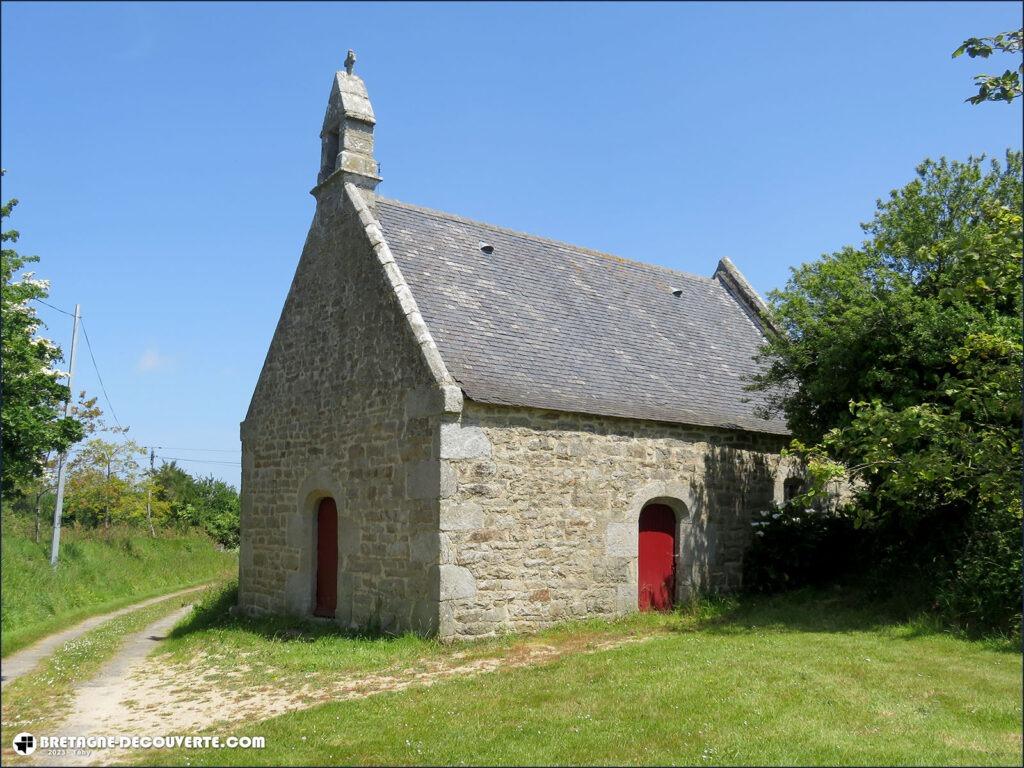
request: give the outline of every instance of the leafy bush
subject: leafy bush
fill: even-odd
[[[771,507],[755,515],[752,524],[754,529],[752,546],[744,559],[744,582],[751,591],[768,592],[825,583],[836,579],[849,572],[856,562],[862,536],[849,516],[796,503]]]
[[[962,162],[926,161],[918,169],[918,177],[878,203],[876,216],[863,227],[869,238],[860,248],[849,247],[795,269],[785,288],[769,295],[782,333],[770,338],[763,354],[768,368],[754,386],[767,392],[771,409],[784,413],[796,439],[793,447],[805,458],[813,476],[831,479],[844,474],[854,489],[855,523],[870,544],[862,559],[865,567],[889,575],[901,569],[931,588],[930,601],[956,623],[972,628],[1015,629],[1020,617],[1021,557],[1020,467],[1022,333],[1021,259],[1022,154],[1008,151],[1005,165],[983,166],[981,157]]]
[[[239,543],[240,505],[238,493],[233,487],[212,477],[195,478],[171,462],[160,467],[154,475],[157,491],[155,496],[169,507],[169,520],[180,527],[199,527],[226,548],[237,548]]]
[[[980,510],[974,515],[963,547],[956,558],[953,571],[938,589],[937,606],[959,625],[969,630],[983,630],[988,627],[996,627],[1008,632],[1016,632],[1021,627],[1022,563],[1021,532],[1021,506],[1019,500],[1013,505],[1000,509]]]

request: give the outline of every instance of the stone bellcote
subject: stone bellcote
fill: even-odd
[[[378,166],[373,154],[373,133],[375,118],[365,85],[360,77],[354,74],[355,53],[349,49],[345,64],[345,70],[336,73],[332,87],[321,133],[322,148],[321,165],[317,181],[318,186],[337,173],[341,172],[344,182],[351,182],[360,187],[372,191],[381,180],[378,174]]]

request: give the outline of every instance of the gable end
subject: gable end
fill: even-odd
[[[740,305],[763,334],[772,333],[782,335],[782,328],[773,320],[769,307],[729,258],[724,257],[719,262],[713,278],[719,281]]]
[[[380,226],[355,183],[348,182],[344,185],[346,195],[356,211],[365,234],[380,265],[422,354],[427,366],[444,395],[443,410],[447,413],[459,413],[462,409],[462,392],[451,375],[425,322],[410,288],[392,254]]]

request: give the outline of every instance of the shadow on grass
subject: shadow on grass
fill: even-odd
[[[932,636],[943,636],[982,642],[990,649],[1021,654],[1020,638],[993,635],[973,636],[949,627],[922,609],[919,602],[896,593],[885,600],[874,597],[858,586],[835,585],[830,587],[807,588],[769,595],[744,595],[703,620],[678,623],[671,631],[740,634],[756,630],[773,630],[818,633],[889,632],[894,639],[910,640]]]
[[[800,589],[777,594],[732,596],[701,599],[667,614],[649,613],[633,614],[614,620],[590,619],[563,622],[545,631],[551,634],[632,630],[637,631],[737,635],[767,630],[821,633],[888,632],[893,639],[910,640],[931,636],[943,636],[975,640],[946,626],[922,611],[915,603],[896,596],[886,600],[872,599],[862,588],[845,586]],[[289,643],[312,643],[324,638],[371,641],[384,643],[402,641],[405,636],[388,634],[370,629],[345,629],[330,621],[317,621],[294,615],[248,617],[237,613],[237,584],[232,583],[220,589],[207,593],[192,613],[169,634],[169,638],[180,638],[208,630],[235,629],[276,642]],[[1012,653],[1021,653],[1019,638],[989,636],[979,639],[990,649]],[[509,642],[520,636],[511,634],[502,638]]]
[[[295,615],[277,615],[261,617],[246,616],[237,612],[238,587],[235,581],[220,589],[209,592],[195,606],[193,612],[174,628],[168,637],[177,639],[199,632],[220,629],[238,629],[276,642],[311,643],[326,637],[379,641],[396,640],[401,637],[366,628],[346,629],[328,620],[319,621]]]
[[[738,630],[771,626],[797,631],[835,633],[878,630],[890,626],[905,623],[912,615],[891,605],[881,605],[867,602],[864,595],[853,594],[841,587],[814,589],[803,589],[768,595],[745,595],[735,609],[720,618],[718,625]]]

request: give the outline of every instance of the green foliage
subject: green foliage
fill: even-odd
[[[231,486],[213,477],[195,478],[179,467],[172,461],[161,466],[154,475],[156,498],[167,507],[168,520],[182,526],[197,526],[225,547],[234,548],[238,546],[240,509],[238,492]]]
[[[89,527],[94,527],[101,524],[108,528],[112,523],[140,524],[147,517],[147,491],[151,489],[151,482],[140,472],[139,459],[145,455],[145,449],[132,441],[111,442],[94,437],[80,447],[69,464],[66,488],[65,517],[68,521]],[[159,522],[165,515],[165,505],[157,505],[154,516]]]
[[[116,526],[106,530],[89,530],[69,526],[64,529],[60,568],[50,567],[48,541],[34,543],[26,521],[5,513],[3,526],[1,579],[3,596],[1,617],[3,653],[8,653],[44,635],[88,616],[114,609],[126,604],[216,578],[236,569],[237,557],[233,552],[219,551],[214,542],[202,534],[175,535],[166,532],[154,539],[131,527]]]
[[[849,573],[856,565],[860,551],[857,539],[862,538],[849,516],[836,511],[809,506],[799,498],[787,504],[771,507],[755,515],[752,521],[754,544],[744,559],[743,583],[753,592],[770,592],[802,586],[828,583]]]
[[[109,527],[118,525],[147,526],[153,532],[160,527],[171,527],[183,532],[189,529],[200,529],[225,548],[237,548],[239,539],[239,500],[237,491],[230,485],[213,477],[195,478],[172,462],[151,473],[139,466],[147,451],[132,440],[110,441],[94,437],[79,447],[68,462],[64,511],[65,522],[82,528]],[[37,496],[14,498],[10,506],[11,512],[24,517],[43,505],[52,512],[52,489],[40,481]]]
[[[993,162],[986,173],[979,157],[963,162],[927,161],[918,168],[918,178],[880,203],[874,220],[863,227],[870,237],[860,249],[848,248],[795,269],[785,289],[769,295],[783,334],[770,340],[763,355],[768,367],[755,385],[769,393],[770,408],[784,413],[794,434],[796,451],[806,457],[820,482],[843,470],[852,484],[855,524],[878,534],[876,554],[883,562],[915,568],[935,585],[935,598],[950,617],[964,626],[1011,628],[1020,623],[1021,511],[1019,496],[1021,413],[1021,153],[1008,153],[1005,166]]]
[[[1010,103],[1022,94],[1022,78],[1024,78],[1024,62],[1015,71],[1008,69],[1001,75],[991,75],[983,74],[975,76],[975,82],[979,89],[976,95],[969,97],[964,100],[975,105],[988,101],[1003,101]],[[999,34],[993,37],[979,38],[970,38],[952,53],[952,57],[956,58],[966,53],[972,58],[987,58],[995,52],[1021,55],[1024,36],[1024,28]]]
[[[62,352],[54,342],[36,334],[41,324],[31,301],[48,297],[49,282],[35,278],[33,272],[21,272],[26,265],[39,260],[37,256],[22,256],[5,244],[17,242],[19,234],[15,229],[0,232],[0,239],[5,245],[0,251],[0,277],[2,284],[0,295],[0,391],[0,416],[3,463],[2,491],[5,498],[28,485],[42,474],[48,453],[59,453],[82,437],[83,428],[77,419],[63,416],[63,405],[69,396],[68,387],[59,381],[65,374],[54,367],[62,358]],[[0,207],[0,220],[6,221],[19,201],[12,199]]]

